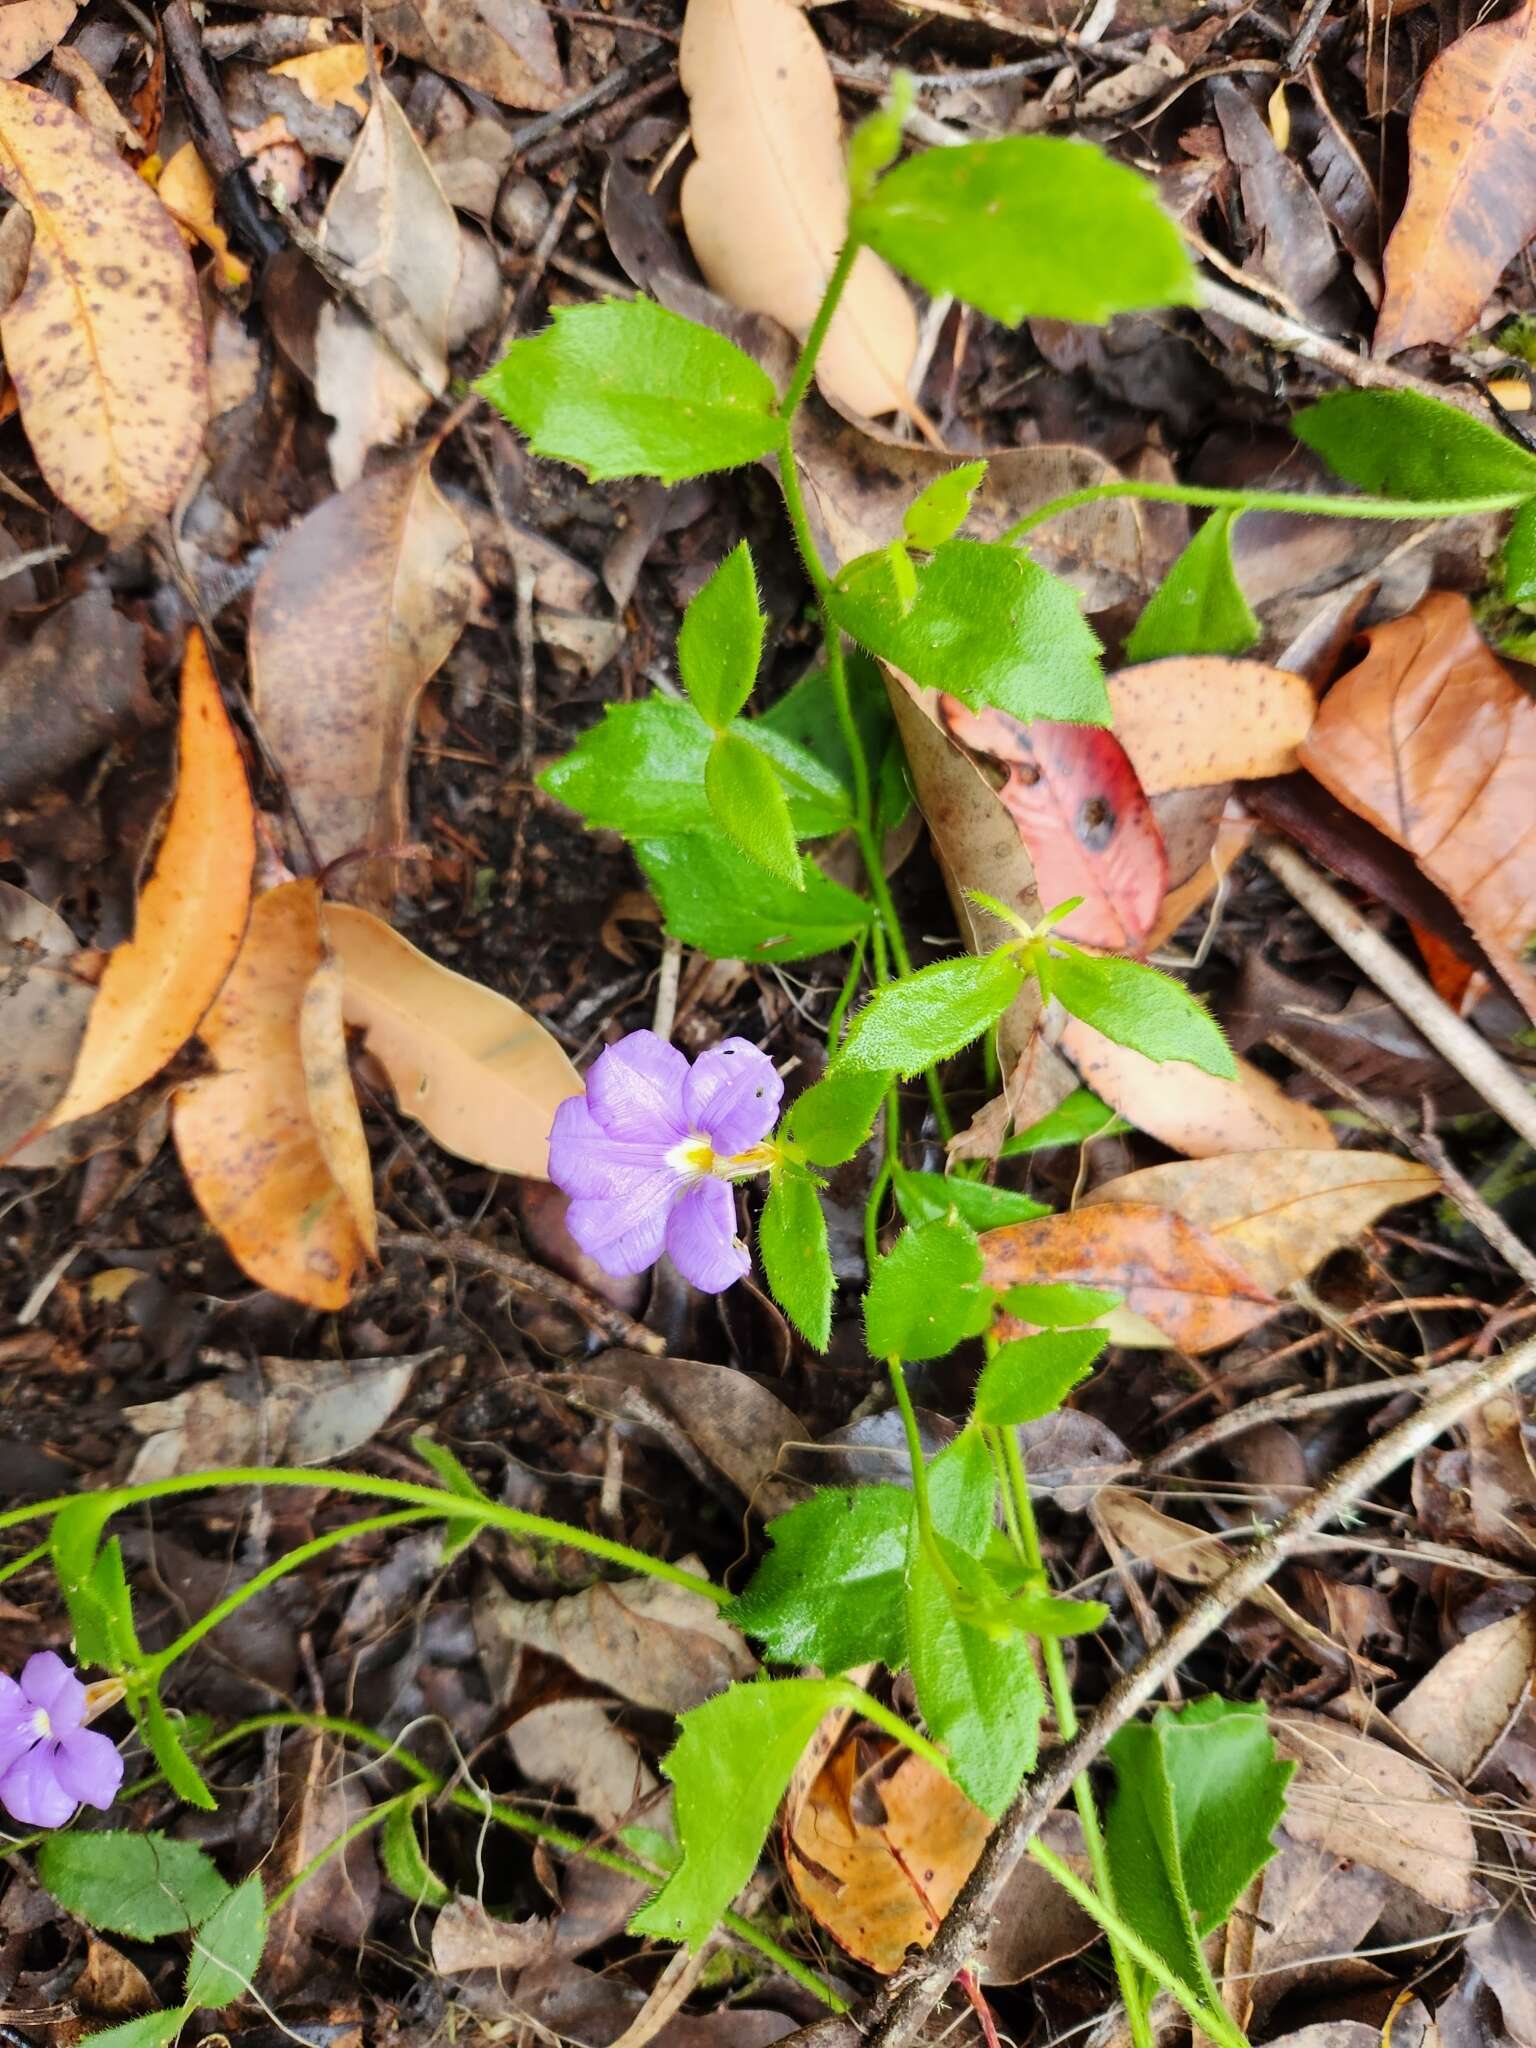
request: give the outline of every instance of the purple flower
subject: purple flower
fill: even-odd
[[[123,1760],[108,1737],[82,1727],[87,1701],[86,1687],[56,1654],[44,1651],[29,1658],[19,1682],[0,1674],[0,1804],[16,1820],[30,1827],[58,1827],[67,1822],[82,1802],[104,1810],[111,1805],[123,1778]]]
[[[690,1283],[706,1292],[721,1292],[749,1271],[750,1255],[735,1234],[735,1208],[730,1183],[770,1167],[773,1149],[763,1144],[776,1119],[784,1087],[768,1056],[743,1038],[729,1038],[693,1062],[651,1031],[641,1030],[604,1051],[587,1074],[586,1094],[560,1103],[550,1135],[550,1179],[572,1198],[566,1222],[581,1249],[614,1277],[641,1272],[667,1253]]]

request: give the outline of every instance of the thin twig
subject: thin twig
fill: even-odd
[[[235,139],[229,118],[206,62],[199,31],[187,0],[168,0],[160,16],[165,45],[173,61],[204,158],[219,187],[229,220],[239,237],[265,259],[282,247],[282,237],[261,211],[245,156]]]
[[[451,1232],[439,1237],[422,1234],[386,1232],[380,1234],[380,1249],[414,1253],[478,1269],[528,1293],[563,1305],[611,1342],[653,1356],[666,1355],[665,1340],[618,1309],[579,1286],[529,1260],[484,1244],[463,1233]]]
[[[1359,387],[1411,391],[1475,411],[1453,388],[1440,387],[1362,354],[1244,294],[1206,277],[1200,284],[1200,307],[1287,352],[1310,361]]]

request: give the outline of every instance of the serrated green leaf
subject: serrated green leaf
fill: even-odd
[[[1007,1314],[1043,1328],[1073,1327],[1096,1322],[1121,1304],[1122,1297],[1118,1294],[1070,1282],[1032,1283],[1011,1288],[1002,1296],[1002,1306]]]
[[[639,1824],[622,1827],[619,1831],[619,1839],[634,1855],[664,1871],[674,1869],[680,1857],[677,1847],[670,1837],[658,1829]]]
[[[866,1339],[871,1356],[910,1362],[942,1356],[986,1326],[995,1297],[990,1289],[979,1284],[983,1261],[974,1230],[962,1222],[945,1219],[908,1227],[874,1268],[865,1302]]]
[[[846,1685],[840,1680],[794,1678],[736,1684],[680,1717],[680,1737],[661,1766],[675,1788],[674,1809],[683,1860],[654,1897],[633,1917],[630,1931],[699,1947],[749,1879],[792,1773],[823,1716],[845,1698]]]
[[[727,727],[742,709],[751,693],[761,660],[766,622],[759,601],[755,574],[748,544],[744,540],[725,558],[686,608],[677,643],[679,671],[692,703],[707,725],[718,731]]]
[[[590,828],[615,830],[634,840],[687,832],[710,834],[716,829],[703,783],[713,735],[690,703],[654,695],[634,704],[609,706],[602,722],[538,777],[542,789],[581,815]],[[850,798],[839,774],[764,719],[750,721],[738,728],[782,770],[791,818],[800,837],[826,836],[844,828],[851,819]]]
[[[427,1464],[443,1487],[463,1499],[488,1504],[489,1498],[450,1448],[423,1432],[416,1432],[411,1439],[411,1448]],[[445,1509],[447,1524],[443,1538],[442,1563],[449,1563],[472,1544],[485,1525],[478,1519],[457,1520]]]
[[[787,1132],[814,1165],[833,1167],[851,1160],[867,1141],[895,1078],[891,1073],[875,1069],[831,1072],[803,1092],[792,1105],[787,1118]]]
[[[910,1075],[961,1050],[997,1021],[1022,989],[1025,972],[1012,952],[1003,951],[979,958],[965,956],[938,962],[879,990],[856,1016],[830,1070],[835,1074],[876,1069]]]
[[[388,1881],[416,1905],[435,1909],[446,1905],[452,1896],[451,1890],[432,1869],[425,1856],[416,1830],[416,1810],[421,1801],[414,1799],[393,1805],[382,1823],[380,1834],[381,1856]],[[422,1799],[428,1796],[427,1789],[423,1788]]]
[[[906,1659],[903,1583],[913,1496],[905,1487],[880,1484],[820,1492],[767,1525],[772,1547],[743,1592],[724,1611],[726,1618],[761,1642],[766,1660],[817,1666],[831,1675],[872,1660],[898,1671]]]
[[[190,2016],[192,2008],[184,2007],[179,2009],[152,2012],[91,2033],[86,2039],[90,2044],[100,2044],[100,2048],[162,2048],[175,2039]]]
[[[230,1889],[204,1850],[161,1834],[108,1831],[81,1833],[67,1831],[50,1834],[38,1848],[38,1874],[45,1888],[69,1911],[94,1929],[146,1941],[199,1926],[228,1896]]]
[[[936,1529],[950,1546],[978,1560],[985,1553],[995,1526],[996,1474],[985,1439],[977,1429],[966,1427],[928,1463],[930,1502]]]
[[[957,1611],[949,1589],[919,1537],[914,1520],[910,1541],[906,1596],[907,1648],[918,1708],[932,1738],[947,1751],[956,1783],[982,1810],[995,1818],[1001,1814],[1037,1757],[1043,1696],[1028,1642],[1019,1636],[1001,1636],[971,1625]],[[965,1574],[967,1594],[986,1603],[1001,1603],[1003,1595],[980,1566],[972,1562]],[[952,1569],[961,1568],[963,1553],[952,1549],[945,1554]]]
[[[1259,643],[1261,626],[1240,586],[1232,558],[1231,533],[1241,511],[1226,509],[1213,512],[1190,539],[1143,610],[1126,644],[1126,658],[1134,664],[1179,655],[1242,655]]]
[[[1503,595],[1506,604],[1524,611],[1536,611],[1536,499],[1532,499],[1517,509],[1500,555]]]
[[[759,1223],[758,1244],[770,1290],[803,1337],[818,1350],[825,1350],[830,1334],[834,1281],[828,1246],[826,1221],[817,1187],[807,1176],[785,1172],[775,1174]]]
[[[1483,497],[1507,492],[1536,496],[1536,456],[1464,410],[1413,391],[1350,390],[1331,393],[1294,417],[1291,430],[1341,477],[1365,491],[1409,499],[1440,500]]]
[[[868,197],[879,177],[899,154],[904,123],[913,103],[914,85],[910,73],[898,69],[892,74],[887,101],[855,127],[849,139],[848,156],[848,179],[852,203],[856,205]]]
[[[848,646],[844,656],[850,702],[866,760],[876,766],[876,827],[882,832],[893,830],[911,808],[911,793],[905,771],[905,758],[882,674],[876,662],[860,648]],[[846,806],[854,778],[846,740],[826,670],[820,666],[802,677],[786,694],[752,721],[751,732],[760,745],[766,731],[799,746],[828,774]],[[800,836],[814,836],[797,814]]]
[[[1112,1040],[1158,1062],[1183,1061],[1219,1078],[1236,1078],[1236,1063],[1219,1025],[1183,985],[1147,965],[1115,957],[1077,954],[1052,957],[1049,967],[1050,993],[1070,1012]]]
[[[992,704],[1025,721],[1041,718],[1107,726],[1111,713],[1100,664],[1100,647],[1071,588],[1016,548],[1003,543],[953,539],[943,542],[916,572],[916,596],[909,601],[884,549],[858,558],[844,568],[827,602],[835,620],[854,640],[922,685],[950,692],[975,710]]]
[[[102,1535],[113,1509],[110,1500],[84,1496],[55,1515],[49,1533],[50,1558],[69,1613],[78,1663],[119,1671],[132,1657],[132,1620],[118,1546],[116,1574],[100,1577]],[[125,1624],[128,1641],[123,1640]]]
[[[972,500],[986,475],[987,461],[982,459],[960,465],[936,478],[909,506],[904,517],[903,532],[912,546],[927,551],[934,550],[954,535],[968,516]]]
[[[973,1413],[975,1421],[986,1426],[1014,1426],[1040,1419],[1058,1409],[1068,1393],[1088,1375],[1108,1340],[1103,1331],[1054,1330],[1004,1343],[987,1362],[978,1382]]]
[[[1070,1144],[1082,1144],[1096,1137],[1127,1131],[1132,1127],[1112,1109],[1089,1090],[1079,1087],[1054,1109],[1029,1127],[1005,1140],[998,1157],[1004,1159]]]
[[[143,1738],[172,1791],[179,1799],[207,1811],[216,1810],[217,1802],[189,1753],[179,1725],[164,1705],[156,1683],[142,1693],[132,1696],[132,1706]]]
[[[1019,1192],[956,1176],[900,1169],[893,1183],[897,1204],[905,1220],[914,1224],[938,1219],[954,1213],[977,1231],[1035,1219],[1050,1212],[1049,1207]]]
[[[793,889],[741,855],[720,836],[693,835],[636,840],[632,851],[661,907],[668,934],[717,959],[792,961],[838,950],[867,930],[872,914],[869,902],[832,881],[810,859],[801,859],[801,889]]]
[[[649,300],[637,299],[559,308],[543,332],[516,342],[474,388],[526,435],[535,453],[580,467],[592,482],[647,475],[670,484],[752,462],[780,446],[785,430],[773,412],[778,397],[767,374],[728,339]]]
[[[717,735],[706,760],[705,789],[715,821],[742,854],[796,892],[804,887],[795,834],[783,788],[765,755],[736,731]]]
[[[267,1914],[261,1879],[253,1875],[233,1890],[194,1932],[186,1983],[187,2003],[217,2010],[247,1994],[264,1950],[267,1933]]]
[[[1085,143],[1041,137],[1012,137],[920,153],[888,173],[856,215],[857,230],[886,260],[935,295],[949,293],[1012,327],[1031,317],[1101,324],[1117,312],[1194,302],[1197,282],[1176,226],[1159,206],[1153,184]]]

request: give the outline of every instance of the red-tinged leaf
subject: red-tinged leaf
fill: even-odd
[[[1057,928],[1065,938],[1107,950],[1141,952],[1169,885],[1166,850],[1145,793],[1126,752],[1114,735],[1104,729],[1039,721],[1026,725],[995,708],[973,713],[951,696],[940,696],[938,709],[946,729],[959,744],[1005,775],[997,793],[1034,861],[1039,897],[1047,909],[1076,896],[1084,900]]]

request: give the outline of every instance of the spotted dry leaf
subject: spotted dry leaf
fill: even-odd
[[[80,0],[10,0],[10,4],[0,7],[0,78],[13,79],[22,75],[49,53],[71,25],[79,9]]]
[[[0,320],[0,346],[16,388],[21,419],[39,466],[56,495],[87,524],[120,544],[171,510],[197,457],[207,414],[206,350],[194,271],[175,224],[148,185],[81,118],[47,95],[10,81],[0,81],[0,182],[33,218],[34,240],[25,286]]]
[[[370,11],[374,35],[432,69],[449,75],[512,107],[549,110],[559,103],[565,89],[549,13],[539,0],[392,0]],[[360,14],[361,5],[351,4],[347,11]]]

